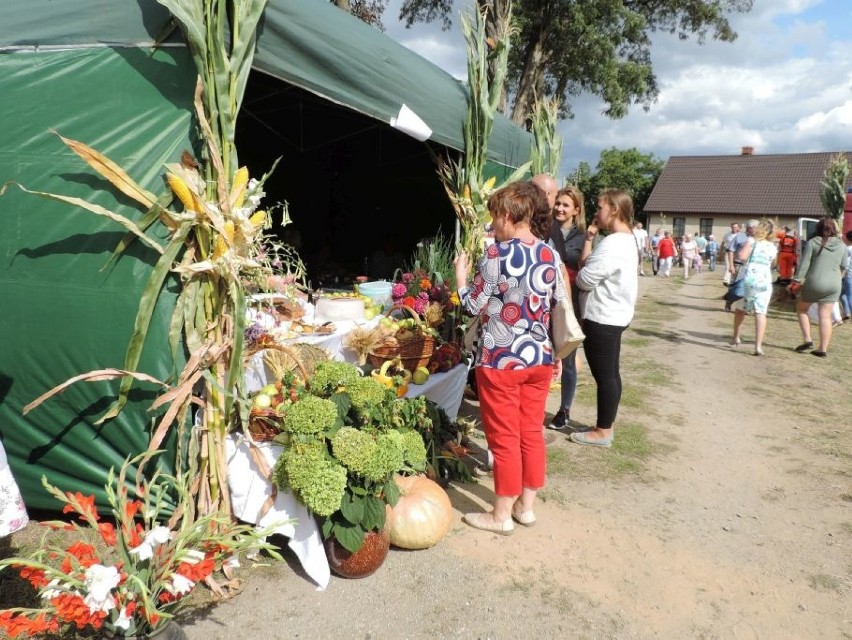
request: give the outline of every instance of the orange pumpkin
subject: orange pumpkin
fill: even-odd
[[[394,546],[406,549],[424,549],[433,546],[442,540],[451,528],[453,519],[453,509],[447,494],[441,486],[423,475],[405,477],[396,475],[395,481],[401,491],[401,497],[394,507],[387,506],[386,529]]]

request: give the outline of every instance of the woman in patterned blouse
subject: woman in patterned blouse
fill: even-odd
[[[460,300],[466,311],[481,318],[482,333],[475,359],[477,385],[485,434],[494,462],[495,503],[492,512],[465,514],[464,521],[473,527],[505,535],[513,533],[514,522],[528,527],[536,523],[533,508],[537,491],[545,484],[545,445],[542,428],[546,400],[555,369],[550,334],[550,313],[555,294],[555,268],[561,268],[561,262],[553,249],[533,233],[530,224],[550,209],[540,190],[529,182],[517,182],[495,192],[489,199],[488,207],[493,219],[495,242],[487,248],[477,267],[471,286],[467,285],[470,266],[466,252],[456,257],[455,266]]]

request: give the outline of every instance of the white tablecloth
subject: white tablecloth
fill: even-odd
[[[21,495],[8,463],[4,447],[0,441],[0,537],[6,536],[25,527],[28,522],[28,515]]]
[[[424,385],[410,384],[406,396],[410,398],[424,396],[443,408],[451,420],[456,420],[460,407],[467,378],[468,368],[467,364],[459,364],[448,372],[432,374]]]
[[[305,572],[323,589],[327,588],[330,577],[330,571],[316,519],[289,491],[278,490],[271,508],[261,517],[261,509],[272,492],[272,485],[261,473],[250,454],[249,445],[240,434],[231,434],[226,441],[226,452],[228,463],[228,477],[234,517],[266,528],[293,519],[292,523],[276,526],[273,532],[289,537],[288,545],[299,559]],[[256,447],[270,470],[283,450],[279,445],[262,443]]]

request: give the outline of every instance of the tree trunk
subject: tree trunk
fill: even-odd
[[[511,115],[512,121],[519,125],[523,125],[529,115],[533,110],[536,94],[536,88],[541,84],[540,80],[543,72],[543,38],[539,38],[535,41],[529,43],[524,58],[524,66],[518,82],[518,87]]]

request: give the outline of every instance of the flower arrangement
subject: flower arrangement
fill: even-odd
[[[316,370],[307,387],[301,391],[298,399],[285,407],[282,413],[282,435],[287,447],[276,463],[272,478],[278,486],[288,488],[314,513],[324,519],[322,531],[325,538],[334,537],[344,548],[353,553],[361,547],[367,532],[381,530],[385,522],[386,504],[394,505],[399,497],[398,487],[393,481],[394,473],[418,473],[426,468],[426,448],[418,429],[430,424],[424,398],[398,398],[390,388],[369,377],[362,377],[354,365],[336,362],[317,363]]]
[[[148,634],[166,624],[197,584],[207,579],[226,562],[236,566],[239,553],[263,548],[277,558],[273,547],[262,542],[265,532],[256,532],[251,526],[234,524],[229,517],[216,514],[203,515],[193,521],[188,514],[191,500],[184,482],[173,476],[158,473],[140,489],[141,500],[129,498],[125,478],[129,467],[149,454],[142,454],[124,462],[117,477],[112,468],[105,486],[114,521],[102,520],[94,505],[94,497],[60,490],[42,478],[43,485],[59,501],[65,504],[63,513],[77,514],[81,523],[56,521],[43,523],[48,529],[39,548],[27,557],[11,557],[0,560],[0,568],[13,567],[37,590],[41,608],[13,608],[0,611],[0,626],[11,638],[88,629],[108,637]],[[163,524],[159,516],[170,494],[176,494],[179,500],[177,527]],[[56,544],[63,531],[72,531],[74,541],[68,546]]]

